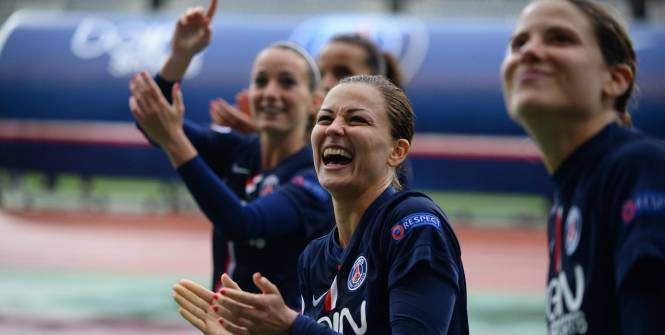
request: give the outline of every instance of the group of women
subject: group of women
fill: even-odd
[[[171,54],[155,79],[142,72],[131,80],[130,110],[144,134],[165,152],[213,226],[214,281],[219,283],[211,290],[185,279],[174,286],[174,298],[184,319],[206,334],[469,334],[465,282],[460,247],[443,211],[424,194],[400,189],[399,172],[410,150],[414,127],[414,112],[396,77],[388,77],[388,63],[374,45],[354,34],[333,38],[316,61],[292,42],[277,42],[262,50],[254,61],[248,93],[239,95],[237,107],[220,100],[210,104],[215,121],[241,130],[221,133],[184,121],[184,102],[179,82],[192,57],[209,45],[216,0],[206,9],[190,9],[177,22]],[[587,0],[534,0],[523,10],[508,45],[501,71],[506,109],[538,145],[557,188],[548,226],[550,261],[546,305],[547,327],[550,334],[662,334],[665,328],[657,315],[665,306],[665,145],[631,128],[627,105],[634,87],[637,65],[631,41],[624,27],[601,6]]]

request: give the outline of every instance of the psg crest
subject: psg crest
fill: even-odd
[[[349,291],[354,291],[360,287],[364,281],[367,275],[368,268],[367,259],[363,256],[359,256],[354,263],[349,274],[347,282],[347,287]]]
[[[565,249],[567,255],[572,255],[575,251],[579,243],[581,235],[582,224],[580,211],[577,206],[573,206],[570,211],[567,218],[565,228]]]

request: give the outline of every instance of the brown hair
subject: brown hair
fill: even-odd
[[[390,132],[393,139],[405,139],[411,143],[414,132],[414,112],[410,101],[402,89],[398,87],[384,77],[379,75],[357,75],[342,79],[337,85],[352,83],[363,83],[371,86],[377,89],[381,94],[385,103],[387,113],[391,127]],[[397,177],[402,169],[402,165],[397,167],[396,172],[391,183],[397,189],[403,188]]]
[[[632,126],[630,115],[627,108],[630,98],[635,86],[636,66],[636,55],[631,40],[627,31],[623,24],[616,18],[602,5],[596,2],[589,0],[567,0],[588,17],[591,23],[604,60],[607,65],[612,66],[620,64],[624,64],[628,65],[634,74],[633,79],[625,93],[616,99],[614,107],[619,113],[621,123],[626,126]]]
[[[381,51],[379,47],[374,42],[360,34],[356,33],[352,33],[348,34],[342,34],[336,35],[331,38],[330,43],[335,42],[350,44],[360,47],[365,51],[366,57],[365,62],[371,70],[373,75],[383,75],[398,87],[403,89],[403,75],[398,60],[392,54]]]

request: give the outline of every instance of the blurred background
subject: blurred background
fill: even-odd
[[[141,69],[156,74],[166,56],[175,20],[189,6],[207,6],[207,1],[0,0],[0,228],[0,334],[196,334],[178,315],[171,299],[171,286],[182,277],[208,284],[211,267],[210,228],[162,152],[150,146],[134,126],[127,106],[129,78]],[[293,40],[315,55],[330,36],[340,32],[361,32],[399,59],[407,80],[406,90],[416,111],[416,133],[412,155],[413,187],[430,195],[449,215],[461,241],[469,291],[469,311],[472,334],[545,334],[544,292],[547,261],[545,227],[552,188],[537,149],[507,117],[502,103],[499,68],[515,18],[527,0],[285,0],[281,1],[219,1],[211,46],[194,60],[182,85],[189,119],[208,125],[208,101],[219,96],[233,102],[234,95],[247,85],[254,55],[273,40]],[[628,24],[638,53],[638,96],[632,108],[635,124],[649,134],[665,140],[665,4],[663,0],[615,0],[603,2],[615,7]]]

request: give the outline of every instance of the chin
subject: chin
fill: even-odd
[[[347,181],[339,178],[324,178],[319,179],[321,186],[333,195],[338,194],[344,193],[349,191],[353,188],[351,184]]]

